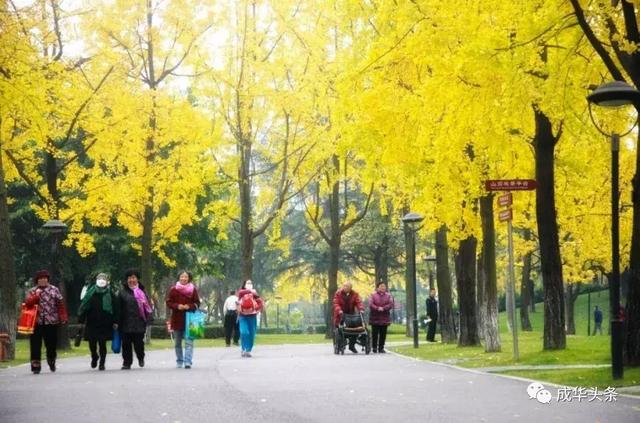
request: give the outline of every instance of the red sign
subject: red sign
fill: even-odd
[[[498,205],[503,207],[507,207],[512,205],[512,195],[509,191],[508,193],[498,196]]]
[[[537,186],[536,180],[524,179],[506,179],[504,180],[485,180],[485,186],[486,190],[491,191],[514,191],[531,190],[535,190]]]
[[[505,210],[500,211],[498,216],[500,222],[504,222],[512,220],[513,215],[512,213],[512,209],[510,208]]]

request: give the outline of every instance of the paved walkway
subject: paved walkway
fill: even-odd
[[[193,369],[174,369],[174,353],[170,350],[150,351],[147,356],[145,368],[121,372],[119,356],[109,356],[105,373],[90,369],[87,357],[60,360],[58,370],[54,375],[45,370],[39,375],[32,375],[26,365],[0,371],[0,419],[3,423],[24,422],[58,422],[71,423],[102,422],[235,422],[326,422],[335,423],[345,421],[392,422],[586,422],[638,423],[640,414],[640,399],[618,396],[615,402],[602,401],[560,402],[556,400],[557,389],[549,386],[550,402],[545,404],[528,397],[526,381],[409,359],[395,354],[375,355],[353,355],[335,356],[330,345],[313,345],[257,346],[253,358],[243,359],[236,348],[196,348]]]

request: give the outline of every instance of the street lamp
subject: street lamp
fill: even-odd
[[[424,260],[427,264],[428,268],[429,286],[429,290],[435,289],[433,281],[433,266],[435,265],[436,261],[436,256],[430,255],[429,256],[425,256]]]
[[[413,302],[412,306],[413,310],[413,337],[414,349],[419,347],[417,303],[417,292],[416,269],[416,240],[415,234],[419,228],[413,228],[418,223],[425,219],[417,213],[409,212],[402,219],[405,226],[405,230],[410,234],[410,239],[411,245],[409,249],[410,257],[408,257],[409,260],[411,281],[413,290]]]
[[[51,263],[50,261],[52,280],[56,282],[56,283],[60,283],[60,276],[58,266],[58,247],[59,239],[60,235],[64,233],[67,229],[67,225],[60,220],[56,219],[52,219],[47,221],[41,228],[52,235],[51,254]]]
[[[612,251],[612,265],[611,280],[609,286],[610,295],[611,349],[612,373],[613,379],[621,379],[624,373],[623,362],[623,322],[620,318],[620,299],[619,236],[619,164],[619,144],[620,136],[626,135],[631,132],[637,123],[637,117],[633,126],[625,134],[607,133],[595,120],[592,111],[592,104],[607,108],[614,108],[632,105],[637,109],[640,102],[640,92],[623,81],[613,81],[601,85],[587,96],[590,117],[594,125],[600,133],[611,138],[611,202],[612,220],[611,229]]]
[[[66,231],[67,225],[57,219],[53,219],[47,221],[41,228],[51,235],[52,239],[51,248],[50,266],[51,282],[57,283],[65,301],[66,301],[67,297],[66,287],[61,277],[61,273],[59,269],[59,260],[58,260],[60,236]],[[57,347],[64,350],[69,349],[70,347],[68,332],[68,326],[66,325],[59,325]]]

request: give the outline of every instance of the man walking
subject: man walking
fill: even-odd
[[[603,314],[602,312],[597,305],[594,308],[594,318],[595,326],[593,332],[593,336],[596,336],[595,335],[598,330],[601,336],[602,334],[602,328]]]
[[[437,324],[438,316],[438,303],[436,297],[436,290],[433,288],[431,288],[429,296],[426,301],[426,305],[428,321],[427,326],[427,336],[426,338],[428,342],[435,342],[435,336]]]
[[[223,305],[224,323],[225,342],[227,347],[231,347],[231,340],[233,335],[233,344],[238,346],[239,332],[237,310],[238,297],[235,295],[235,291],[231,290]]]

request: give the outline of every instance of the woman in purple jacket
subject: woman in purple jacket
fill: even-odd
[[[391,318],[390,313],[394,306],[394,301],[392,296],[387,292],[385,282],[378,282],[376,290],[371,296],[369,302],[370,311],[369,322],[372,327],[372,348],[374,353],[386,353],[384,347],[386,338],[387,328],[391,322]]]

